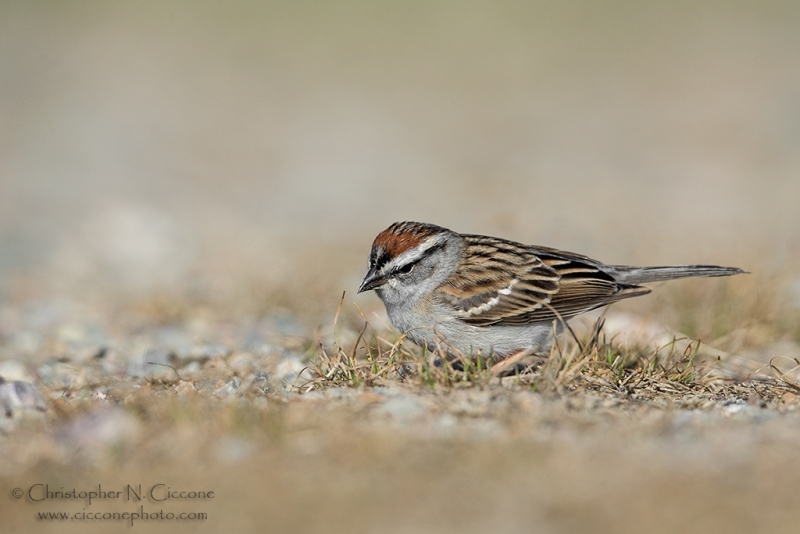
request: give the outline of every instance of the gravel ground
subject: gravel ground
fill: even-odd
[[[581,361],[565,339],[563,359],[553,356],[520,373],[500,378],[486,371],[469,375],[434,366],[425,371],[425,358],[411,346],[392,356],[380,339],[394,334],[378,329],[374,344],[347,345],[364,338],[345,324],[337,328],[337,342],[322,332],[322,347],[285,315],[239,324],[193,318],[166,326],[152,324],[114,333],[110,323],[88,320],[88,310],[62,301],[3,309],[3,316],[17,334],[4,336],[3,354],[30,355],[0,360],[0,401],[7,412],[0,430],[2,456],[15,459],[0,467],[0,492],[8,496],[21,487],[25,496],[2,501],[7,531],[47,530],[129,529],[122,512],[207,513],[205,520],[138,519],[133,525],[150,530],[219,529],[325,532],[486,531],[601,532],[712,532],[791,532],[799,517],[792,499],[798,487],[794,458],[800,438],[800,389],[788,376],[765,372],[733,380],[730,370],[711,358],[687,361],[682,351],[658,358],[658,370],[631,361],[620,368],[592,357]],[[42,484],[63,492],[155,487],[155,497],[144,500],[53,498],[40,501]],[[36,519],[38,513],[87,513],[112,513],[105,521]],[[180,492],[214,492],[214,497],[159,500],[167,487]],[[324,374],[336,364],[353,373]],[[599,342],[598,352],[616,348],[607,342]],[[612,313],[606,317],[610,324],[622,320]]]
[[[115,3],[0,2],[0,458],[0,531],[417,532],[797,532],[800,429],[800,150],[800,12],[793,2],[594,3],[590,2],[255,2],[197,3],[168,0]],[[694,280],[656,285],[652,294],[573,323],[576,339],[563,335],[557,349],[502,377],[472,365],[436,365],[415,347],[402,345],[374,294],[355,295],[372,238],[393,221],[410,219],[579,252],[612,264],[709,263],[742,267],[752,273],[725,280]]]

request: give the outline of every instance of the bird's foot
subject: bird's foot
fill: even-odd
[[[502,375],[503,374],[514,369],[518,363],[531,354],[529,350],[521,350],[493,365],[491,371],[494,376]]]

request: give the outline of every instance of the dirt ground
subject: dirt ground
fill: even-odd
[[[544,532],[797,532],[800,515],[800,257],[800,12],[792,2],[702,2],[668,4],[508,2],[371,3],[367,2],[3,2],[0,12],[0,443],[0,532]],[[570,250],[613,264],[719,264],[745,268],[746,275],[655,284],[652,293],[576,320],[549,353],[531,356],[516,370],[497,375],[479,361],[441,362],[401,339],[374,293],[356,295],[372,238],[395,220],[413,220]]]

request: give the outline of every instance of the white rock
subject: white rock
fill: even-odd
[[[213,391],[213,395],[220,397],[226,397],[236,395],[240,395],[244,392],[241,391],[241,381],[238,377],[234,377],[234,378],[219,388]]]
[[[6,382],[19,381],[31,383],[35,382],[34,378],[23,363],[15,360],[7,360],[0,362],[0,375]]]
[[[27,382],[17,381],[7,382],[0,380],[0,415],[7,418],[12,417],[23,416],[29,411],[34,411],[45,412],[48,408],[48,403],[41,393],[31,384]]]

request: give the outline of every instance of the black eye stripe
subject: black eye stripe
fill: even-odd
[[[415,260],[402,265],[395,268],[391,271],[394,273],[408,274],[415,266],[430,255],[444,247],[444,243],[440,243],[432,247],[424,252],[423,255]]]
[[[411,272],[417,262],[413,262],[406,264],[395,269],[395,272],[402,274],[407,274]]]

